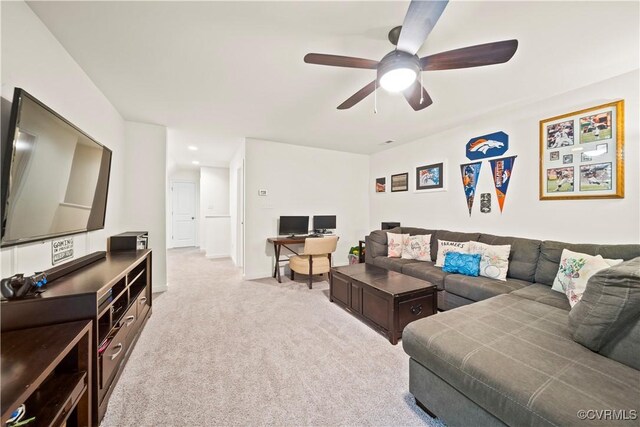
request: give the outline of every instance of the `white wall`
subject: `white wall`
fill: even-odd
[[[122,211],[124,195],[124,120],[107,99],[31,10],[24,2],[1,2],[1,69],[2,97],[12,100],[14,87],[21,87],[97,140],[111,149],[113,153],[105,229],[75,236],[75,258],[99,250],[106,250],[106,240],[108,236],[122,231]],[[48,241],[3,249],[0,253],[1,276],[5,277],[18,272],[27,273],[51,267],[51,246]]]
[[[230,254],[230,202],[229,195],[230,191],[229,178],[229,169],[216,167],[202,167],[200,170],[200,216],[202,220],[201,249],[204,249],[206,256],[212,258],[228,257]]]
[[[245,149],[245,142],[243,141],[241,145],[231,159],[229,165],[229,174],[230,222],[230,253],[232,260],[236,266],[243,266],[242,250],[244,237],[242,232],[244,211],[243,212],[244,202],[244,171]],[[242,173],[240,183],[238,179],[239,170]],[[243,194],[240,199],[237,194]],[[241,218],[238,222],[239,211]],[[238,186],[242,186],[240,193]]]
[[[462,126],[372,155],[368,187],[370,198],[370,216],[369,229],[379,229],[381,221],[400,221],[402,225],[459,231],[479,231],[487,233],[573,242],[604,243],[636,243],[640,242],[639,155],[639,71],[630,73],[529,105],[487,114]],[[561,200],[538,200],[539,182],[539,120],[613,101],[625,99],[625,199],[559,201]],[[477,196],[470,217],[463,192],[459,164],[471,162],[465,157],[465,145],[472,137],[504,130],[509,136],[510,147],[505,156],[517,155],[502,215],[497,204],[488,160],[483,160],[476,195],[485,192],[492,193],[492,213],[484,214],[479,211],[480,200]],[[449,162],[445,175],[448,182],[448,192],[413,193],[416,166],[435,163],[443,160]],[[390,174],[409,172],[409,192],[389,193]],[[387,176],[387,193],[374,193],[375,178]]]
[[[149,231],[149,246],[153,251],[153,292],[166,290],[167,286],[166,251],[166,159],[167,135],[166,128],[162,126],[131,122],[125,122],[125,129],[126,144],[125,151],[125,168],[126,184],[124,211],[125,218],[124,222],[128,231]]]
[[[187,182],[191,182],[195,183],[195,191],[196,211],[198,214],[196,217],[196,237],[195,246],[200,246],[201,227],[200,208],[200,169],[191,169],[171,168],[168,174],[167,199],[167,244],[168,248],[175,247],[172,238],[172,209],[171,205],[173,201],[171,194],[171,185],[173,181]]]
[[[274,258],[272,245],[267,242],[267,238],[276,236],[278,220],[281,215],[337,215],[337,234],[340,238],[333,265],[343,265],[348,263],[348,252],[350,247],[355,246],[370,231],[368,214],[369,156],[252,139],[246,139],[245,160],[245,278],[250,279],[271,276]],[[267,189],[268,196],[258,196],[259,189]]]

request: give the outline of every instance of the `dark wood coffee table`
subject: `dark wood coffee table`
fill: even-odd
[[[331,269],[330,290],[330,300],[344,308],[351,313],[387,336],[390,342],[395,345],[401,337],[404,327],[412,321],[437,313],[437,307],[436,286],[428,282],[369,264],[356,264]]]

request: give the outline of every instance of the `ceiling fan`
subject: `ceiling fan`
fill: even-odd
[[[419,58],[416,54],[434,27],[449,1],[436,1],[412,0],[410,4],[402,26],[394,27],[389,34],[389,39],[392,44],[396,45],[396,49],[387,54],[379,61],[353,57],[313,53],[305,54],[304,61],[312,64],[377,70],[377,78],[361,89],[337,107],[342,110],[350,108],[372,93],[380,86],[391,92],[402,92],[412,108],[417,111],[421,110],[432,104],[432,100],[418,79],[419,74],[423,71],[442,70],[468,68],[508,62],[517,51],[518,41],[514,39],[471,46],[444,52]]]

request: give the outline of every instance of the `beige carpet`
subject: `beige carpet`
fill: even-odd
[[[112,395],[102,426],[150,426],[275,425],[279,426],[328,425],[422,425],[441,426],[440,422],[429,417],[418,408],[408,390],[408,358],[400,344],[393,346],[382,336],[328,300],[328,283],[319,278],[310,291],[302,278],[293,282],[284,278],[282,285],[270,278],[257,281],[242,281],[240,271],[228,260],[208,260],[196,249],[169,250],[169,290],[154,297],[153,314],[142,334]]]

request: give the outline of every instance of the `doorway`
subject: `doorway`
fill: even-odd
[[[171,187],[172,193],[172,247],[187,247],[196,245],[196,233],[197,229],[196,224],[196,211],[197,207],[196,202],[196,186],[194,182],[184,181],[172,181]]]

